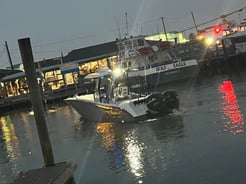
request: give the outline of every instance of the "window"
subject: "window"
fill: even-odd
[[[139,39],[137,40],[138,46],[144,46],[144,40],[143,39]]]

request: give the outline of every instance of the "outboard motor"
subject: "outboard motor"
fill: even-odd
[[[150,115],[159,116],[166,115],[172,113],[174,109],[179,109],[179,98],[176,92],[177,91],[170,90],[168,91],[164,91],[160,93],[154,93],[149,95],[146,100],[146,104],[149,110],[150,111],[148,111]]]

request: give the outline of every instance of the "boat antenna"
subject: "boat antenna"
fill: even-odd
[[[242,21],[241,20],[241,15],[239,11],[238,15],[239,19],[239,23],[241,26]]]
[[[164,19],[165,18],[161,17],[162,22],[165,35],[166,41],[169,45],[169,41],[168,38],[165,24]],[[172,49],[172,46],[170,46],[169,49],[171,54],[176,61],[177,58],[175,54]]]
[[[157,29],[158,37],[160,33],[158,23],[157,25]]]
[[[129,32],[128,31],[128,23],[127,12],[125,13],[126,21],[126,35],[127,37]]]
[[[119,21],[118,19],[117,23],[119,34],[119,38],[121,41],[121,33],[120,28]]]
[[[165,35],[166,40],[168,43],[168,39],[165,25],[164,20],[164,19],[165,18],[161,17],[162,22]]]
[[[7,41],[5,41],[5,46],[8,56],[8,57],[10,64],[12,70],[14,70],[14,68],[10,54],[8,46]]]
[[[62,50],[61,53],[60,64],[63,64],[64,62],[64,56]]]
[[[196,22],[194,16],[193,12],[191,10],[191,13],[194,25],[197,32],[198,35],[199,33]]]

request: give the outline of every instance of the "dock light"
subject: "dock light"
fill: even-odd
[[[122,76],[122,75],[124,71],[124,70],[120,68],[117,68],[112,71],[114,77],[117,78],[121,76]]]
[[[206,37],[205,43],[208,47],[209,46],[213,44],[214,40],[212,37],[208,37],[207,39]]]
[[[203,35],[198,35],[197,38],[197,40],[201,41],[201,39],[202,41],[204,37],[203,36]]]
[[[216,44],[219,45],[221,43],[220,40],[216,40]]]

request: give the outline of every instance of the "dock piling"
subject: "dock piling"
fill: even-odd
[[[21,56],[24,67],[30,93],[30,95],[32,106],[34,112],[37,129],[42,151],[44,163],[46,167],[55,165],[54,164],[54,160],[52,148],[48,132],[46,120],[42,98],[37,80],[36,71],[35,67],[34,62],[31,45],[30,38],[24,38],[18,40]]]

